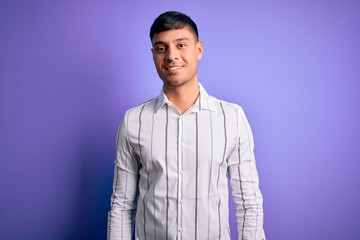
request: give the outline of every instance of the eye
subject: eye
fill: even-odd
[[[166,48],[162,46],[159,46],[155,48],[155,51],[158,53],[162,53],[166,51]]]
[[[177,46],[180,48],[185,48],[187,45],[185,43],[181,43]]]

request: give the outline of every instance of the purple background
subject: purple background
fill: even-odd
[[[116,132],[125,110],[160,93],[161,85],[153,65],[148,34],[151,23],[157,15],[166,10],[179,10],[189,14],[197,23],[206,49],[200,64],[199,79],[210,94],[243,105],[254,131],[258,167],[265,203],[265,228],[268,239],[283,240],[360,239],[360,107],[360,1],[349,1],[266,1],[262,2],[244,1],[155,1],[74,2],[52,1],[1,1],[0,10],[0,239],[105,239],[107,215],[110,205]],[[233,229],[236,221],[232,212],[231,223]]]

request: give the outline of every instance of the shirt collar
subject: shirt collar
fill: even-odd
[[[205,89],[204,88],[201,84],[202,83],[198,83],[199,85],[200,90],[200,94],[193,107],[192,108],[191,112],[197,112],[201,110],[205,110],[216,111],[218,110],[218,105],[213,97],[209,96]],[[167,104],[171,103],[162,89],[159,96],[157,97],[157,101],[155,107],[155,112],[159,112],[157,111],[162,108],[165,104]]]

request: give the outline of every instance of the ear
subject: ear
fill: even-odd
[[[199,61],[202,57],[203,51],[203,43],[200,39],[196,44],[197,52],[197,57]]]
[[[155,61],[155,56],[154,52],[155,54],[154,48],[149,49],[151,50],[153,61]]]

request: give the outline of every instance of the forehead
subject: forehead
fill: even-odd
[[[152,43],[153,45],[157,43],[170,43],[180,40],[178,39],[183,39],[187,40],[191,42],[195,42],[195,35],[187,26],[184,27],[180,29],[173,29],[154,34],[152,41]]]

